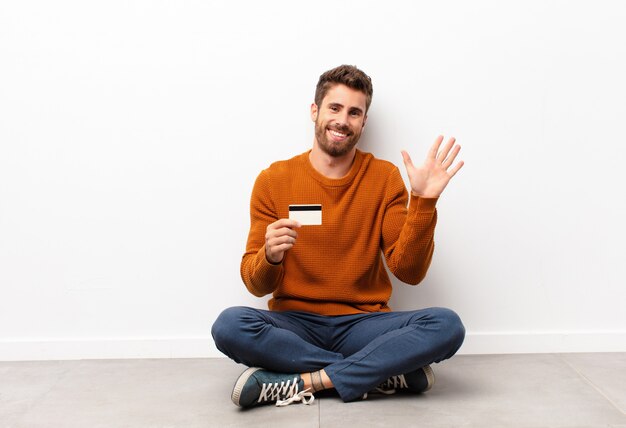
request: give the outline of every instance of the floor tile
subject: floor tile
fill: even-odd
[[[269,405],[242,411],[231,403],[230,394],[236,378],[246,368],[226,359],[121,360],[0,363],[0,428],[79,427],[188,428],[211,427],[342,427],[431,427],[617,428],[626,428],[626,414],[618,409],[624,407],[624,364],[626,354],[551,354],[539,355],[515,355],[459,356],[435,366],[436,384],[428,393],[420,395],[369,396],[368,400],[346,404],[336,397],[319,397],[312,406],[297,404],[282,408]]]
[[[70,370],[72,366],[71,362],[57,361],[36,362],[0,362],[0,426],[9,426],[14,424],[44,397],[62,378],[66,372]]]
[[[597,354],[588,353],[584,354],[563,354],[562,357],[566,361],[592,384],[624,413],[626,413],[626,353],[605,353]]]
[[[118,427],[175,428],[215,427],[264,426],[284,426],[275,421],[277,413],[264,409],[242,412],[230,400],[231,387],[242,368],[227,360],[219,359],[179,359],[175,360],[110,360],[77,362],[75,367],[34,406],[12,426],[34,428],[47,427]],[[306,422],[301,426],[318,426],[318,409],[314,406],[309,410],[292,406],[280,414],[288,421],[297,416]]]
[[[320,400],[320,426],[325,428],[353,426],[366,427],[407,426],[432,427],[515,427],[536,428],[543,427],[564,428],[605,426],[626,424],[626,416],[613,406],[557,355],[499,355],[495,356],[458,356],[444,363],[435,366],[436,384],[428,393],[416,396],[396,395],[346,404],[337,399]]]

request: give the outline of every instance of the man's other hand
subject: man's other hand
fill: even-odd
[[[441,150],[440,149],[444,136],[438,136],[428,154],[425,161],[422,165],[417,167],[413,165],[411,158],[406,151],[401,151],[409,179],[412,193],[419,196],[429,198],[434,198],[439,197],[453,176],[460,170],[464,163],[463,161],[459,161],[451,168],[461,148],[459,145],[455,145],[455,138],[452,136]]]
[[[285,252],[294,246],[297,236],[297,232],[293,229],[301,227],[300,223],[294,220],[288,219],[280,219],[275,222],[267,226],[265,238],[265,247],[266,257],[269,262],[273,264],[279,264],[283,260]]]

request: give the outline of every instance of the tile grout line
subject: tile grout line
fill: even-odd
[[[593,382],[578,369],[563,356],[564,355],[559,354],[559,358],[573,370],[586,382],[592,387],[603,397],[619,412],[624,415],[626,415],[626,412],[621,409],[618,405]]]
[[[321,428],[321,400],[318,400],[318,428]]]

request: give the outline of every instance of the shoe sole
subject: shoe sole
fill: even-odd
[[[231,399],[236,406],[242,407],[239,401],[243,388],[248,380],[256,371],[261,370],[261,368],[251,367],[253,368],[249,368],[242,373],[237,380],[231,395]]]
[[[435,382],[435,376],[432,368],[428,365],[422,368],[426,376],[427,380],[427,386],[425,390],[422,392],[425,392],[431,389]]]

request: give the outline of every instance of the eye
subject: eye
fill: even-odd
[[[359,117],[360,116],[360,112],[361,111],[355,110],[351,112],[351,116],[355,117]]]
[[[339,110],[338,106],[334,105],[331,105],[330,108],[331,111],[336,112]]]

